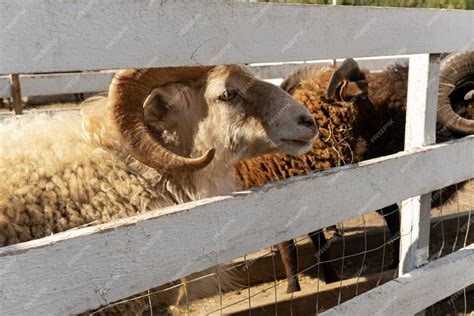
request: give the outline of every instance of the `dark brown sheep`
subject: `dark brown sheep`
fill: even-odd
[[[349,58],[338,69],[326,67],[306,67],[289,76],[281,85],[288,92],[300,103],[308,108],[319,125],[320,137],[314,144],[313,150],[299,158],[295,158],[285,155],[268,155],[241,162],[235,167],[235,173],[241,178],[243,188],[257,187],[272,181],[284,179],[293,176],[395,153],[403,150],[406,108],[408,66],[395,65],[381,72],[360,71],[356,62]],[[474,133],[474,106],[473,102],[474,78],[474,53],[460,53],[450,55],[442,61],[438,110],[437,141],[441,142]],[[278,244],[288,279],[288,292],[300,290],[297,277],[297,261],[295,244],[292,240]],[[398,260],[400,217],[397,204],[393,204],[378,211],[385,219],[393,239],[394,255],[393,267],[398,266]],[[330,263],[330,258],[327,250],[321,253],[326,282],[336,281],[337,277]],[[432,202],[433,206],[438,206],[449,199],[455,191],[455,186],[450,186],[433,195]],[[310,236],[316,248],[323,248],[327,242],[322,232],[313,232]]]

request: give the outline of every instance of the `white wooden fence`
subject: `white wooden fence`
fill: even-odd
[[[107,91],[115,71],[106,71],[104,72],[88,72],[64,73],[42,74],[28,74],[20,75],[20,83],[22,96],[45,96],[63,94],[88,93]],[[250,65],[251,69],[260,77],[264,79],[272,79],[283,78],[294,71],[305,65],[327,65],[332,60],[316,60],[314,61],[289,62],[257,64]],[[409,60],[407,55],[401,55],[399,56],[394,56],[359,58],[356,59],[361,67],[371,70],[379,70],[396,63],[405,63]],[[0,76],[0,98],[5,98],[12,97],[12,86],[9,76]],[[339,59],[338,62],[342,62],[343,59]]]
[[[78,313],[118,300],[211,266],[396,202],[419,195],[424,200],[430,191],[474,177],[474,136],[433,146],[438,65],[435,54],[472,49],[474,42],[473,13],[465,11],[352,7],[308,6],[256,3],[193,3],[124,0],[66,1],[31,0],[19,1],[0,0],[0,74],[24,73],[230,63],[279,62],[285,61],[408,54],[422,54],[411,57],[405,152],[315,174],[294,178],[253,191],[218,197],[154,211],[106,224],[74,230],[0,249],[0,314],[55,314]],[[411,239],[420,241],[409,245],[402,239],[402,276],[331,310],[327,314],[359,314],[394,312],[404,314],[417,312],[474,282],[474,244],[418,269],[415,256],[420,264],[426,261],[426,208],[416,198],[406,201],[402,214],[403,229],[414,226]],[[156,236],[157,240],[145,252],[141,248]],[[218,244],[213,237],[217,231],[220,236]]]

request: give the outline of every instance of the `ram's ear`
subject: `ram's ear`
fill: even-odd
[[[336,95],[340,100],[347,101],[351,101],[360,96],[369,94],[368,93],[368,84],[366,80],[350,81],[345,80],[342,83],[336,91]]]
[[[144,108],[157,105],[158,104],[164,107],[164,111],[168,110],[172,107],[184,101],[183,99],[185,96],[185,91],[189,89],[185,84],[179,83],[171,83],[173,84],[168,84],[162,87],[157,88],[153,90],[146,99],[144,103]]]
[[[173,83],[154,89],[146,99],[143,105],[146,119],[152,114],[159,117],[162,120],[167,113],[181,113],[186,114],[185,112],[189,111],[190,105],[198,103],[198,101],[194,99],[196,97],[194,92],[187,84],[181,83]]]
[[[143,106],[144,116],[144,121],[153,137],[172,150],[184,150],[184,148],[172,147],[192,142],[192,127],[197,125],[199,119],[203,116],[202,112],[204,107],[196,89],[190,87],[189,84],[181,83],[173,83],[154,89],[146,99]]]
[[[177,124],[176,121],[188,109],[186,97],[186,93],[189,89],[187,86],[181,83],[171,83],[153,90],[146,99],[143,106],[144,116],[144,120],[147,126],[151,128],[152,131],[157,132],[161,132],[164,130]]]
[[[327,92],[327,97],[332,98],[340,86],[346,84],[350,82],[357,82],[365,79],[364,75],[360,70],[358,63],[352,58],[347,58],[334,72],[332,76],[328,85]]]

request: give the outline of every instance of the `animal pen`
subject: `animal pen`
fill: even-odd
[[[0,75],[0,98],[13,97],[16,110],[21,111],[21,96],[105,91],[114,73],[100,70],[247,63],[278,63],[251,67],[264,79],[279,78],[300,65],[290,62],[352,57],[370,57],[371,67],[380,69],[392,62],[374,57],[404,55],[409,62],[409,78],[405,141],[405,152],[289,179],[256,189],[147,212],[105,224],[87,226],[31,241],[0,248],[0,315],[44,315],[77,314],[143,298],[152,306],[154,294],[176,290],[180,278],[185,277],[189,286],[197,286],[206,278],[218,279],[225,270],[237,270],[245,287],[236,291],[219,290],[215,296],[186,302],[182,313],[248,315],[272,314],[377,315],[405,315],[419,313],[448,297],[453,300],[464,297],[465,306],[469,303],[469,288],[474,282],[474,247],[471,228],[472,192],[466,195],[467,210],[457,209],[449,214],[434,214],[431,209],[431,191],[474,178],[474,135],[435,145],[436,117],[440,53],[472,51],[474,43],[474,14],[470,11],[248,3],[101,0],[89,1],[0,1]],[[305,281],[300,292],[282,293],[286,280],[273,245],[340,223],[330,241],[336,266],[341,266],[341,282],[326,284],[318,279],[320,262],[307,247],[307,237],[298,239],[300,262],[299,273]],[[366,213],[401,201],[401,211],[400,262],[398,270],[384,270],[385,248],[394,241],[386,237],[385,230],[369,222],[375,219]],[[368,267],[371,253],[378,253],[377,271]],[[351,235],[347,220],[361,218]],[[346,268],[351,261],[357,269]],[[204,270],[207,274],[191,275]],[[429,244],[436,238],[435,248]]]

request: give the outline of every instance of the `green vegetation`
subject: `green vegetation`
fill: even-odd
[[[461,9],[474,9],[474,0],[339,0],[340,4],[347,5],[355,5],[378,6],[406,7],[415,7],[438,8]],[[331,4],[333,0],[289,0],[286,2],[295,3],[324,4]]]

